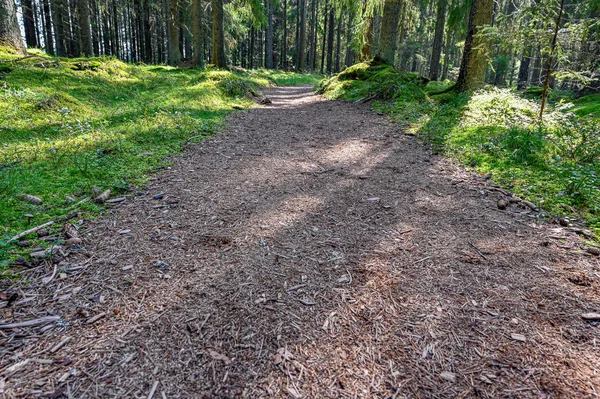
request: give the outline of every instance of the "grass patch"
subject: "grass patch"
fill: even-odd
[[[388,66],[363,63],[349,68],[338,75],[322,81],[318,87],[327,97],[348,100],[374,98],[373,109],[384,113],[431,146],[434,152],[443,153],[456,159],[465,165],[474,165],[478,172],[492,175],[495,182],[510,189],[518,195],[539,205],[554,215],[584,219],[595,231],[600,231],[600,118],[600,96],[596,94],[575,99],[571,93],[552,93],[550,109],[545,113],[543,124],[539,124],[537,118],[539,108],[537,87],[532,88],[522,95],[510,90],[490,87],[471,94],[439,93],[450,86],[450,82],[432,82],[424,87],[414,75],[401,72]],[[393,79],[398,82],[394,87]]]
[[[4,78],[0,82],[0,238],[0,268],[5,267],[8,259],[19,252],[7,242],[7,238],[28,228],[75,211],[98,213],[102,208],[90,201],[79,203],[91,195],[92,188],[110,189],[116,194],[128,191],[134,186],[144,182],[150,172],[168,163],[168,157],[181,151],[189,139],[199,140],[214,133],[233,106],[248,108],[254,105],[252,97],[258,95],[261,88],[277,84],[286,85],[317,82],[317,76],[271,71],[237,71],[180,69],[163,66],[130,65],[113,58],[73,59],[50,58],[38,51],[32,58],[22,59],[15,54],[1,53],[0,73]],[[21,194],[36,195],[44,201],[42,205],[33,205],[19,198]]]

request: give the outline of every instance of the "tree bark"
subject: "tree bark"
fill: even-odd
[[[14,0],[0,0],[0,45],[13,48],[18,54],[26,54],[26,49],[22,39],[16,12]]]
[[[308,63],[308,68],[310,71],[314,71],[315,67],[316,45],[317,41],[316,40],[316,29],[317,7],[317,0],[311,0],[311,17],[310,34],[309,43],[310,45],[308,57],[309,62]]]
[[[321,60],[321,64],[320,71],[322,75],[324,73],[324,69],[326,53],[326,49],[327,27],[327,23],[329,6],[328,5],[328,0],[325,0],[325,5],[323,19],[323,27],[324,25],[323,32],[322,47]]]
[[[364,31],[363,43],[361,48],[359,60],[364,61],[368,60],[372,58],[372,50],[373,28],[373,16],[366,16],[367,10],[368,0],[364,0],[362,12],[366,27]]]
[[[529,70],[530,63],[531,59],[531,48],[527,46],[524,50],[519,68],[518,77],[517,90],[525,90],[528,84]]]
[[[306,27],[307,5],[307,0],[301,0],[300,3],[301,7],[300,14],[300,24],[298,46],[297,52],[298,56],[297,71],[303,72],[305,70],[306,56]]]
[[[181,52],[179,44],[179,0],[170,0],[169,4],[168,27],[168,37],[169,59],[169,64],[173,66],[178,65],[181,61]]]
[[[445,19],[447,4],[447,0],[438,0],[437,8],[436,25],[432,50],[429,79],[432,81],[437,81],[439,76],[440,64],[444,34]]]
[[[52,30],[52,25],[50,7],[50,0],[42,0],[42,6],[44,25],[44,32],[45,50],[48,54],[55,55],[55,51],[54,43],[53,39]],[[59,37],[57,32],[55,30],[57,43],[57,49],[58,47],[58,41]]]
[[[396,49],[398,24],[401,7],[401,3],[400,0],[385,0],[378,48],[377,55],[390,65],[394,65]]]
[[[36,34],[34,15],[33,8],[33,0],[22,0],[23,23],[25,34],[25,39],[27,47],[38,47],[37,35]]]
[[[217,67],[222,68],[226,67],[225,47],[224,38],[224,25],[223,4],[223,0],[211,0],[212,26],[212,46],[211,63]]]
[[[334,41],[334,30],[335,8],[331,5],[329,13],[328,31],[327,46],[327,73],[331,75],[333,68],[333,57],[334,47],[333,49]]]
[[[560,6],[555,25],[554,30],[550,51],[547,62],[545,78],[543,87],[541,104],[539,116],[540,121],[542,120],[544,109],[546,104],[548,91],[550,84],[552,73],[552,67],[554,60],[554,56],[556,49],[557,39],[561,21],[563,13],[565,0],[560,0]]]
[[[343,16],[343,12],[341,12],[338,20],[336,36],[336,54],[334,70],[337,74],[340,70],[341,64],[341,36],[342,26]]]
[[[77,4],[78,20],[79,27],[80,45],[81,51],[85,56],[89,57],[94,55],[93,48],[92,38],[91,33],[91,28],[88,3],[88,0],[78,0]]]
[[[193,63],[194,67],[199,68],[204,68],[204,47],[203,49],[204,42],[202,32],[202,23],[203,15],[202,0],[193,0],[192,7],[192,23],[193,45]]]
[[[283,0],[283,32],[282,43],[283,41],[282,48],[282,62],[283,70],[287,70],[288,69],[287,62],[287,56],[288,46],[287,48],[288,43],[287,42],[288,38],[287,19],[287,0]]]
[[[483,86],[485,79],[485,75],[487,63],[486,56],[486,50],[488,46],[487,39],[477,36],[482,26],[490,24],[492,20],[493,0],[472,0],[468,23],[467,36],[464,47],[463,57],[459,74],[455,88],[458,91],[469,91],[477,89]]]
[[[265,4],[267,8],[267,23],[266,40],[265,47],[266,45],[265,54],[266,59],[265,62],[265,67],[268,69],[274,69],[273,46],[274,46],[273,41],[274,29],[273,10],[274,4],[269,0],[265,0]]]
[[[151,15],[151,11],[150,7],[149,0],[144,0],[143,7],[143,19],[144,41],[144,48],[145,57],[144,61],[148,63],[153,62],[154,58],[152,48],[152,34],[150,21]]]

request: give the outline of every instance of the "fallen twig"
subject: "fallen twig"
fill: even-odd
[[[62,318],[59,316],[46,316],[39,318],[17,323],[5,324],[0,325],[0,329],[10,329],[15,328],[28,327],[42,324],[46,324],[51,322],[60,320]]]

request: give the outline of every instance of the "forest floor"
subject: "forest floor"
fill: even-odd
[[[600,395],[598,363],[599,322],[582,319],[582,314],[600,311],[600,260],[588,252],[576,229],[545,221],[524,202],[509,203],[505,210],[497,208],[498,199],[511,196],[484,178],[429,152],[426,147],[363,104],[329,101],[313,94],[309,86],[267,89],[270,105],[234,114],[223,133],[189,146],[185,154],[124,201],[112,204],[112,214],[101,221],[83,221],[78,231],[83,243],[67,251],[58,271],[50,262],[22,272],[24,279],[8,287],[3,318],[15,323],[55,316],[52,324],[0,330],[1,353],[0,390],[8,397],[136,397],[447,398],[586,398]]]

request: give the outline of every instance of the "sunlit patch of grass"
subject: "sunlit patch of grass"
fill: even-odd
[[[87,59],[62,59],[49,57],[41,52],[34,52],[34,57],[23,59],[15,55],[0,54],[0,59],[9,60],[2,65],[4,79],[0,83],[0,237],[10,236],[28,228],[74,211],[97,212],[102,208],[90,201],[77,204],[91,195],[90,190],[95,186],[111,190],[117,195],[143,182],[156,167],[168,164],[168,157],[181,151],[189,139],[199,140],[216,132],[225,115],[233,111],[233,106],[249,108],[256,105],[251,98],[260,94],[261,88],[281,82],[286,84],[315,81],[315,77],[272,71],[239,71],[181,69],[164,66],[129,65],[110,57]],[[33,194],[43,199],[43,205],[34,205],[19,199],[18,194]],[[5,259],[15,248],[4,245],[0,251],[0,259]]]

